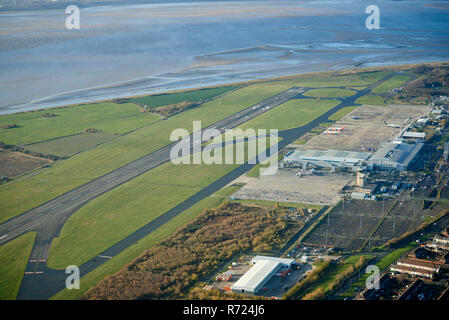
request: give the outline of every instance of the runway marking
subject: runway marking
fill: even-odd
[[[87,191],[91,191],[94,190],[98,188],[98,186],[96,186],[92,188]]]
[[[114,258],[110,256],[98,255],[98,257],[103,258],[109,259]]]
[[[41,212],[40,214],[39,214],[36,216],[31,219],[33,220],[43,215]]]
[[[64,204],[59,204],[55,206],[50,209],[55,209],[63,205]]]
[[[3,235],[5,236],[0,237],[0,240],[6,237],[7,237],[7,235]]]
[[[8,231],[12,230],[20,226],[21,225],[17,225],[13,227],[9,229],[8,230]]]
[[[34,259],[30,260],[28,261],[30,262],[38,262],[38,260]]]
[[[37,260],[40,262],[46,262],[46,259],[39,259],[41,260]]]
[[[71,198],[71,200],[75,199],[81,196],[81,194],[79,194]]]
[[[35,274],[42,274],[45,272],[41,271],[36,271]]]

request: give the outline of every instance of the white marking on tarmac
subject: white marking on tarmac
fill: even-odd
[[[33,220],[43,215],[42,214],[41,212],[40,214],[39,214],[36,216],[31,219]]]
[[[95,190],[95,189],[99,187],[97,186],[94,187],[88,190],[89,191]]]
[[[9,229],[8,230],[8,231],[12,230],[20,226],[21,225],[17,225],[13,227]]]
[[[71,200],[75,199],[81,196],[81,194],[79,194],[71,198]]]
[[[98,255],[98,257],[103,258],[109,259],[114,258],[110,256]]]
[[[50,209],[55,209],[63,205],[64,204],[59,204],[55,206]]]
[[[5,236],[0,237],[0,240],[6,237],[7,237],[7,235],[3,235]]]

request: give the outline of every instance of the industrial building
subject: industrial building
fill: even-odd
[[[263,287],[271,278],[274,275],[281,269],[287,269],[291,267],[294,262],[294,259],[287,259],[264,256],[257,256],[252,259],[253,266],[231,287],[232,291],[237,293],[258,294]]]
[[[370,157],[370,164],[374,170],[387,170],[396,169],[400,171],[404,171],[408,169],[410,165],[421,150],[425,144],[422,143],[410,144],[400,141],[395,141],[391,142],[387,142],[382,145],[381,148]]]
[[[390,170],[395,169],[401,171],[407,170],[423,147],[423,143],[416,143],[412,144],[406,143],[401,140],[396,140],[391,142],[387,142],[382,145],[378,151],[373,154],[366,152],[361,152],[334,150],[298,150],[288,153],[284,158],[284,163],[288,165],[293,164],[302,165],[303,169],[307,169],[308,163],[320,167],[328,167],[333,171],[337,168],[347,169],[352,171],[363,170]]]

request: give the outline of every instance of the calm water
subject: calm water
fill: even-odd
[[[366,30],[365,25],[365,7],[373,1],[346,1],[215,1],[89,8],[81,9],[81,30],[65,30],[66,13],[60,10],[23,13],[0,13],[0,114],[44,107],[182,88],[322,70],[348,68],[357,63],[370,66],[449,60],[449,3],[445,1],[376,1],[380,9],[381,30]]]

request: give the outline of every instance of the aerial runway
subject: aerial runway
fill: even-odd
[[[47,267],[46,263],[52,240],[59,235],[60,230],[70,216],[85,204],[101,195],[170,160],[170,151],[174,142],[158,150],[129,163],[24,213],[8,220],[0,225],[0,245],[12,240],[30,231],[38,232],[26,269],[17,298],[22,299],[47,299],[65,288],[65,280],[68,275],[62,270],[55,270]],[[203,199],[209,196],[251,169],[255,165],[246,163],[230,172],[173,208],[147,224],[79,267],[82,277],[109,259],[113,257]],[[223,133],[228,129],[236,127],[294,98],[303,99],[309,99],[302,94],[306,89],[294,87],[223,119],[204,129],[214,128]],[[278,145],[279,151],[312,129],[320,123],[325,122],[330,115],[343,108],[349,106],[356,105],[355,100],[368,93],[374,87],[391,78],[394,74],[390,74],[377,82],[349,97],[341,99],[341,103],[309,123],[301,127],[280,132],[278,136],[282,138]]]

